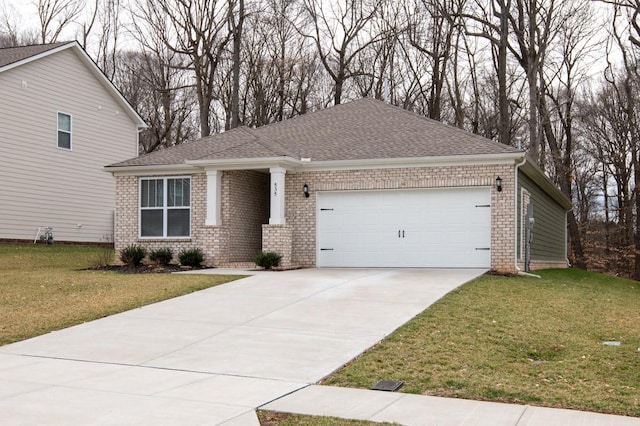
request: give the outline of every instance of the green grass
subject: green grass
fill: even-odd
[[[113,256],[113,252],[101,247],[60,245],[22,245],[0,244],[0,345],[7,344],[152,303],[210,287],[240,278],[236,276],[156,274],[128,274],[86,269]]]
[[[548,270],[540,272],[542,279],[484,276],[454,291],[356,360],[322,382],[326,385],[367,388],[380,379],[405,381],[402,392],[567,408],[640,417],[640,282],[576,270]],[[621,341],[620,347],[605,346],[602,341]]]

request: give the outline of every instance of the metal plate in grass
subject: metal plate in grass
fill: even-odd
[[[369,389],[373,390],[386,391],[392,392],[396,391],[402,387],[403,383],[402,381],[396,381],[384,380],[378,382]]]

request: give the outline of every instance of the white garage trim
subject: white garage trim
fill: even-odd
[[[342,191],[318,192],[316,206],[317,228],[317,266],[325,267],[490,267],[491,255],[491,196],[489,187],[467,187],[461,188],[417,189],[373,191]]]

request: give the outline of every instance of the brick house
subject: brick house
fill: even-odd
[[[205,252],[208,265],[223,266],[248,263],[259,250],[278,251],[283,257],[282,267],[473,267],[515,272],[524,269],[525,257],[532,268],[566,266],[566,214],[572,204],[521,151],[373,99],[363,99],[255,129],[244,127],[105,167],[116,177],[116,251],[130,244],[141,244],[149,248],[171,247],[175,251],[196,246]],[[530,239],[524,224],[534,222]],[[535,222],[525,217],[533,208]]]

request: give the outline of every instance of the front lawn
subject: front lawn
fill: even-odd
[[[484,276],[454,291],[356,360],[323,381],[326,385],[367,388],[380,380],[401,380],[405,382],[402,392],[576,409],[633,416],[640,416],[640,282],[570,269],[541,271],[542,279]]]
[[[231,281],[240,277],[234,276],[155,274],[123,274],[115,272],[87,270],[85,269],[113,255],[108,249],[90,246],[46,245],[27,244],[23,245],[0,244],[0,346],[113,314]]]

